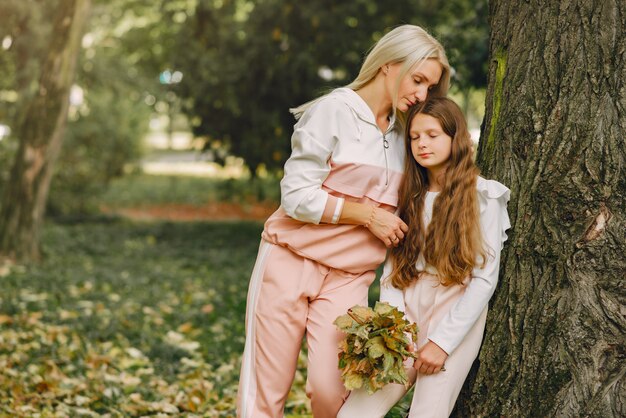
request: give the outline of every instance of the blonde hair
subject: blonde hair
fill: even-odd
[[[462,284],[475,266],[484,267],[487,257],[487,249],[484,245],[480,228],[479,207],[476,185],[479,172],[473,160],[473,151],[472,144],[463,113],[455,102],[445,97],[433,97],[427,99],[422,105],[413,107],[408,113],[405,135],[405,146],[407,153],[404,175],[399,191],[400,197],[398,207],[400,217],[410,226],[401,245],[390,250],[394,268],[390,278],[394,287],[403,289],[419,278],[422,273],[416,269],[416,260],[421,253],[426,263],[436,268],[440,282],[445,285]],[[430,223],[426,229],[423,222],[424,198],[429,187],[427,170],[418,164],[412,156],[410,130],[411,122],[418,113],[428,115],[438,120],[444,132],[451,137],[451,151],[444,177],[441,191],[435,199],[433,206],[433,215]]]
[[[400,82],[411,69],[429,59],[437,59],[442,66],[442,74],[438,83],[429,91],[429,96],[446,96],[449,87],[450,73],[450,67],[443,47],[435,38],[419,26],[411,25],[402,25],[385,34],[369,51],[356,78],[345,87],[355,90],[362,88],[375,78],[383,65],[387,64],[404,63],[397,80],[396,91],[399,86]],[[298,119],[312,105],[320,100],[323,96],[289,110]],[[393,111],[396,111],[397,97],[393,97]]]

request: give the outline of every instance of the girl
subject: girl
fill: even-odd
[[[472,159],[473,150],[465,120],[459,107],[448,98],[431,98],[408,113],[405,137],[406,150],[414,158],[407,158],[405,173],[400,189],[399,215],[410,226],[402,244],[392,249],[381,279],[381,299],[399,308],[419,327],[418,356],[409,375],[416,384],[409,417],[448,417],[473,362],[478,354],[484,330],[488,302],[496,287],[499,268],[500,252],[507,237],[504,231],[510,227],[506,208],[510,191],[498,182],[480,177]],[[344,418],[382,417],[407,392],[403,385],[391,384],[370,396],[363,390],[353,391],[337,417]]]
[[[396,209],[405,153],[401,138],[400,119],[413,104],[424,101],[429,93],[443,95],[448,91],[449,67],[443,48],[434,38],[417,26],[407,25],[397,28],[382,37],[369,53],[356,79],[350,84],[293,110],[298,119],[292,138],[292,154],[286,163],[281,186],[281,206],[266,222],[258,255],[249,287],[246,318],[246,341],[241,370],[238,397],[238,415],[245,418],[282,417],[284,405],[294,376],[302,338],[306,334],[308,349],[307,391],[315,418],[335,417],[346,395],[337,366],[338,343],[342,337],[333,324],[334,319],[353,305],[366,303],[368,287],[374,279],[377,266],[384,261],[386,247],[399,244],[409,227],[393,213]]]

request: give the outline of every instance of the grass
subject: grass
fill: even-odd
[[[85,409],[112,416],[130,416],[177,411],[200,416],[233,416],[240,354],[243,348],[245,300],[248,278],[257,249],[261,225],[257,223],[149,223],[139,224],[117,221],[108,223],[86,223],[71,225],[47,225],[44,236],[45,262],[37,267],[16,269],[1,279],[3,291],[0,302],[0,385],[0,416],[33,416],[34,411],[79,416]],[[71,382],[70,387],[62,387],[62,376]]]
[[[0,411],[0,417],[117,417],[140,416],[232,417],[235,413],[235,402],[241,354],[243,349],[245,304],[248,282],[258,247],[262,222],[133,222],[116,217],[75,223],[48,223],[43,234],[44,261],[38,266],[16,266],[7,274],[0,273]],[[231,198],[227,191],[249,187],[237,180],[224,185],[202,179],[138,176],[120,183],[109,199],[122,205],[171,200],[194,202],[200,192]],[[286,411],[288,417],[311,416],[304,390],[306,358],[303,353]],[[406,399],[386,416],[400,418],[410,402]],[[378,292],[374,285],[370,300],[375,300]]]
[[[280,192],[277,178],[269,176],[252,180],[246,178],[222,180],[213,178],[163,175],[134,174],[115,179],[106,193],[101,199],[102,205],[112,207],[136,207],[166,204],[185,204],[201,206],[209,202],[221,202],[247,204],[253,201],[262,202],[266,201],[279,202],[280,198]]]

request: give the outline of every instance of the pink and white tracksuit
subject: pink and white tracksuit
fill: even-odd
[[[357,93],[347,88],[339,88],[319,100],[309,108],[295,126],[292,138],[292,153],[285,165],[285,174],[281,184],[281,206],[266,222],[258,255],[249,286],[246,317],[246,341],[241,370],[238,398],[238,416],[242,418],[282,417],[284,405],[293,380],[302,339],[305,334],[308,347],[308,372],[306,388],[315,418],[334,418],[347,395],[338,370],[338,344],[342,336],[333,324],[334,319],[356,304],[367,304],[367,291],[375,276],[375,269],[384,261],[386,250],[385,245],[363,226],[337,224],[345,200],[372,205],[393,212],[396,208],[405,155],[402,134],[394,125],[394,117],[387,132],[381,132],[369,107]]]

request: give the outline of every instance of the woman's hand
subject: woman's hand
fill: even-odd
[[[369,221],[365,226],[378,238],[384,243],[386,247],[398,246],[408,230],[408,226],[402,221],[402,219],[387,211],[373,207],[372,210],[372,214]]]
[[[446,369],[443,367],[445,362],[448,357],[448,354],[436,344],[429,340],[418,352],[414,364],[414,368],[420,373],[430,375]]]

